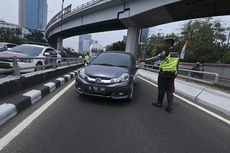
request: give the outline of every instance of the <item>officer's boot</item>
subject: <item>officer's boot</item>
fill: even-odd
[[[164,109],[168,112],[171,113],[172,111],[173,95],[173,93],[167,93],[167,98],[168,104],[166,108]]]
[[[164,90],[162,90],[158,89],[158,102],[157,103],[153,103],[151,104],[158,107],[162,107],[162,105],[165,93]]]

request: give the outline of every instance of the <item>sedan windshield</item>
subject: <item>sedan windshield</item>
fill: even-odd
[[[130,55],[126,54],[118,53],[103,53],[101,54],[95,58],[91,64],[94,65],[102,65],[109,66],[124,67],[131,68],[132,66],[131,58]]]
[[[29,56],[32,57],[38,56],[42,51],[44,48],[42,47],[29,46],[25,46],[21,45],[23,46],[18,46],[11,49],[12,52],[16,52],[24,54]]]

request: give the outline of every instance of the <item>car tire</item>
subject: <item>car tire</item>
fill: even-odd
[[[131,87],[131,91],[129,97],[127,99],[128,102],[132,102],[133,98],[134,88],[134,84],[132,84]]]
[[[38,68],[36,67],[34,71],[40,71],[44,69],[42,67]],[[37,66],[41,66],[44,65],[40,62],[39,62],[35,65]]]

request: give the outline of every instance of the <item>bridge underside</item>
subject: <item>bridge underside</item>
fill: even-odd
[[[226,15],[230,15],[230,10],[229,8],[230,4],[230,0],[185,0],[178,2],[174,3],[145,12],[142,13],[134,16],[128,19],[126,19],[122,21],[123,23],[128,25],[130,21],[138,26],[142,28],[147,27],[157,26],[158,25],[172,22],[198,18],[207,17]]]
[[[117,20],[111,20],[109,21],[96,23],[88,25],[78,27],[70,29],[57,33],[54,35],[53,35],[48,39],[50,43],[56,46],[58,36],[62,36],[63,39],[74,36],[79,35],[91,33],[107,31],[119,30],[126,29],[126,27],[122,24],[120,20],[116,19]]]
[[[138,40],[139,29],[142,28],[150,27],[172,22],[204,17],[218,16],[223,15],[230,15],[230,11],[229,8],[230,4],[230,0],[184,0],[176,2],[166,5],[160,7],[154,8],[149,7],[150,3],[154,5],[153,1],[144,0],[142,1],[136,1],[136,6],[134,1],[127,1],[127,6],[129,7],[126,11],[124,11],[121,18],[118,15],[118,18],[108,20],[99,22],[91,23],[85,25],[77,26],[76,27],[62,30],[59,28],[63,25],[68,24],[68,20],[67,18],[66,21],[67,23],[63,22],[63,23],[59,22],[49,29],[49,31],[53,31],[53,30],[58,29],[56,33],[54,32],[54,34],[49,36],[48,40],[53,46],[57,46],[57,40],[59,36],[63,39],[73,36],[90,33],[118,30],[125,29],[129,29],[128,35],[132,35],[127,37],[131,40],[130,41],[130,45],[125,47],[131,49],[136,48],[131,45],[136,45],[136,47],[138,43],[131,43],[132,40]],[[140,13],[132,14],[136,9],[137,11],[139,6],[141,8],[138,9],[143,9]],[[98,18],[102,18],[101,13]],[[150,9],[144,10],[145,7]],[[141,3],[143,6],[137,5]],[[69,20],[75,20],[71,18]],[[138,38],[132,38],[133,36]],[[138,51],[132,51],[135,53]],[[114,12],[117,13],[119,14],[119,12]],[[129,42],[129,40],[126,41]]]

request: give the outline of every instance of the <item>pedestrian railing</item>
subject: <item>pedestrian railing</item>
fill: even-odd
[[[198,71],[186,69],[179,69],[178,72],[177,76],[181,78],[185,79],[189,81],[191,80],[203,83],[210,84],[216,84],[218,81],[218,77],[219,77],[218,73],[207,72],[203,71]],[[155,65],[147,64],[140,64],[140,68],[143,69],[155,72],[158,72],[159,70],[159,66]]]
[[[26,73],[30,72],[39,71],[49,69],[56,69],[60,67],[67,66],[69,66],[77,64],[83,64],[84,60],[81,58],[54,58],[50,57],[42,58],[38,58],[20,57],[0,57],[0,75],[7,74],[13,75],[15,76],[19,76],[22,74],[20,73],[28,72]],[[35,61],[33,64],[33,60],[36,60],[36,64]],[[30,65],[35,65],[33,66],[28,66]]]

